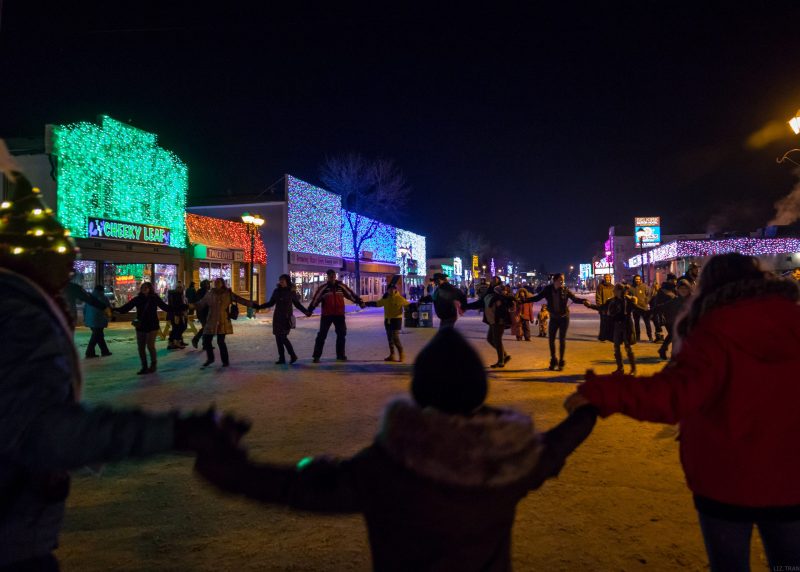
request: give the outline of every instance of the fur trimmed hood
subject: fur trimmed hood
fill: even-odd
[[[770,279],[744,280],[733,282],[708,295],[703,301],[701,309],[701,316],[713,309],[731,304],[741,300],[774,296],[784,297],[797,303],[800,298],[800,289],[794,280],[780,279]]]
[[[531,473],[538,461],[541,448],[541,443],[531,417],[509,409],[482,408],[472,416],[450,415],[429,407],[422,409],[410,400],[402,399],[390,403],[385,410],[377,442],[383,446],[391,458],[415,474],[444,484],[468,488],[477,487],[501,487],[519,481]]]

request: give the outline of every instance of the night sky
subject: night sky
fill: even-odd
[[[4,0],[0,28],[0,138],[42,134],[44,124],[92,120],[102,112],[159,135],[161,144],[189,163],[191,198],[260,192],[286,172],[319,184],[319,166],[324,157],[352,151],[395,159],[413,188],[413,209],[401,216],[404,227],[428,236],[430,254],[447,253],[450,239],[462,229],[473,229],[532,264],[553,270],[589,260],[613,224],[631,225],[635,215],[661,215],[665,234],[760,228],[771,218],[774,202],[790,191],[796,180],[789,166],[775,164],[775,158],[799,143],[784,123],[800,108],[800,28],[796,3],[771,2],[768,9],[744,10],[731,3],[705,7],[699,2],[603,3],[597,8],[508,11],[487,4],[477,11],[432,11],[428,3],[372,3],[357,10],[339,5],[278,12],[273,9],[205,8],[198,2],[82,2],[80,7],[26,0]],[[749,136],[776,121],[760,145],[747,145]]]

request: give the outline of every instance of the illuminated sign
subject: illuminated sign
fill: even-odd
[[[442,264],[441,267],[443,273],[450,277],[454,276],[454,269],[452,265]]]
[[[87,238],[108,239],[170,246],[170,228],[98,218],[88,218]]]
[[[461,277],[463,269],[462,261],[460,257],[454,257],[453,262],[453,268],[454,276]]]
[[[579,267],[580,278],[584,281],[593,276],[593,269],[592,264],[580,264]]]
[[[480,274],[479,269],[479,258],[477,254],[473,254],[472,257],[472,273],[474,278],[479,278]]]
[[[634,237],[637,244],[645,247],[661,245],[661,221],[660,217],[635,217]]]

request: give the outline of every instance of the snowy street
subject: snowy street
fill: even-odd
[[[113,356],[84,361],[85,383],[84,399],[89,403],[141,407],[152,410],[204,409],[211,403],[253,420],[253,429],[244,442],[256,458],[291,463],[309,454],[351,455],[372,441],[383,406],[392,398],[406,394],[414,357],[436,329],[405,329],[402,335],[407,364],[384,363],[387,349],[380,311],[371,309],[348,315],[347,363],[334,362],[334,331],[330,332],[321,364],[312,364],[310,355],[319,317],[299,318],[291,339],[301,359],[295,366],[274,366],[277,355],[268,314],[260,313],[255,321],[234,321],[235,334],[228,337],[232,367],[200,369],[205,353],[191,348],[167,352],[165,341],[158,341],[159,373],[137,377],[138,362],[133,328],[128,324],[114,324],[106,333]],[[192,475],[192,458],[165,456],[150,460],[106,466],[99,477],[86,470],[75,474],[58,556],[66,571],[142,570],[369,570],[370,560],[365,528],[360,517],[332,517],[297,513],[218,495]],[[594,433],[570,459],[561,475],[520,503],[514,533],[513,559],[516,570],[703,570],[707,563],[690,494],[683,481],[674,429],[615,417],[599,421]],[[590,367],[604,373],[614,369],[612,344],[597,342],[597,312],[573,306],[564,372],[548,372],[547,340],[536,336],[530,344],[505,336],[506,348],[513,358],[504,370],[490,372],[490,405],[515,407],[532,413],[540,430],[554,426],[565,414],[561,404]],[[469,312],[456,327],[469,338],[489,365],[495,355],[485,340],[485,328],[476,312]],[[657,345],[645,342],[634,346],[642,375],[662,367],[656,356]],[[762,547],[754,533],[753,567],[761,568]],[[76,339],[81,356],[90,332],[79,327]]]

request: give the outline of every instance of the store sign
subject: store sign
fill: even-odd
[[[453,262],[453,268],[454,276],[456,276],[460,278],[462,274],[462,261],[460,257],[454,257]]]
[[[322,266],[335,269],[341,268],[343,259],[331,256],[291,252],[290,250],[289,255],[289,264],[297,264],[317,266]],[[410,267],[410,263],[408,273],[411,274]]]
[[[479,258],[477,254],[473,254],[472,257],[472,268],[473,278],[479,278],[480,274],[479,269]]]
[[[593,268],[592,264],[579,264],[579,270],[580,278],[585,281],[593,276]]]
[[[244,260],[244,252],[241,250],[232,250],[207,247],[205,259],[218,260],[236,261],[243,262]]]
[[[594,262],[594,273],[597,277],[597,275],[613,274],[613,268],[605,259],[598,261]]]
[[[449,278],[454,276],[454,268],[452,265],[442,264],[441,267],[442,273],[446,274]]]
[[[646,247],[659,245],[661,242],[661,222],[660,217],[635,217],[634,236],[637,245],[641,244]]]
[[[90,217],[88,223],[87,236],[91,238],[108,239],[170,246],[170,229],[163,227]]]

